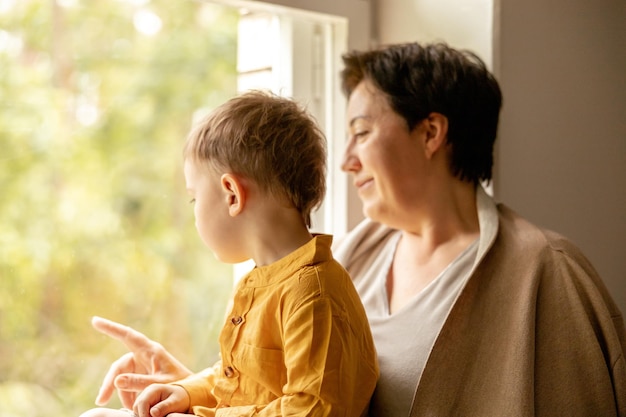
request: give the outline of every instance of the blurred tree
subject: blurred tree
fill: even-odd
[[[131,325],[161,341],[194,370],[213,363],[217,355],[217,337],[232,284],[230,267],[217,262],[197,237],[182,177],[182,148],[193,114],[215,106],[234,94],[236,87],[236,54],[237,12],[224,7],[190,0],[82,0],[0,0],[0,417],[76,415],[92,406],[98,387],[111,361],[125,351],[123,347],[90,329],[90,316],[99,315]]]

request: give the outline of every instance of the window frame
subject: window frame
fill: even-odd
[[[374,43],[371,30],[372,2],[368,0],[318,0],[314,2],[303,0],[275,0],[263,1],[241,0],[203,0],[237,8],[243,13],[269,13],[283,19],[280,29],[281,47],[285,49],[280,55],[281,62],[276,62],[281,68],[278,76],[280,80],[270,87],[276,93],[293,97],[304,104],[320,123],[328,141],[328,159],[327,192],[324,203],[313,217],[313,231],[342,235],[351,229],[363,219],[360,202],[353,187],[349,183],[349,177],[341,171],[341,162],[346,142],[345,123],[346,99],[342,93],[338,74],[341,68],[341,56],[350,49],[367,49]],[[311,49],[306,36],[302,36],[302,27],[285,23],[296,20],[315,22],[322,28],[319,42],[322,46],[316,61],[307,56]],[[311,101],[320,96],[324,102],[319,106]],[[305,68],[310,65],[318,68]]]

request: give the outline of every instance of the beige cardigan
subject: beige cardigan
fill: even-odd
[[[502,205],[497,206],[499,222],[496,237],[465,286],[442,328],[427,362],[415,394],[411,417],[478,416],[483,417],[552,416],[626,416],[626,333],[622,316],[590,263],[573,244],[555,233],[539,229]],[[366,240],[376,239],[384,234],[379,227]],[[350,260],[336,256],[350,272]],[[358,247],[360,242],[350,242]]]

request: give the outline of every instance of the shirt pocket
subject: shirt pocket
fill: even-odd
[[[284,352],[280,349],[275,349],[260,347],[241,342],[236,346],[233,352],[234,365],[240,370],[240,386],[244,395],[248,396],[252,395],[258,398],[263,403],[267,403],[283,395],[283,387],[287,381],[287,374],[284,362]]]

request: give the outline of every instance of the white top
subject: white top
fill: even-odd
[[[335,258],[347,268],[359,293],[367,313],[379,358],[380,376],[372,401],[370,411],[372,416],[405,417],[409,415],[416,388],[433,345],[452,307],[486,246],[486,241],[494,240],[497,230],[497,214],[494,202],[479,188],[477,199],[481,237],[472,243],[425,288],[394,314],[390,314],[386,289],[386,280],[401,233],[366,219],[342,240],[338,241],[334,251]]]

